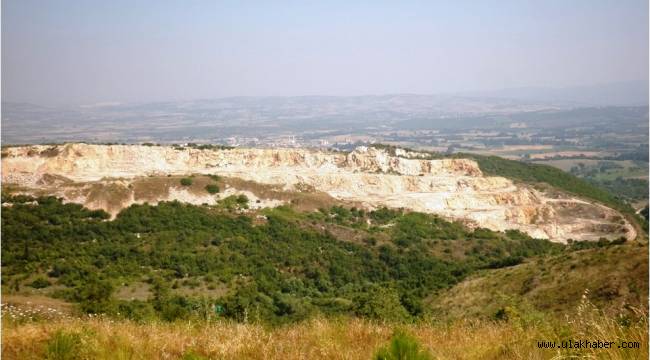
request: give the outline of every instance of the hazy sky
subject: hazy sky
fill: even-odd
[[[58,1],[2,0],[2,95],[4,100],[30,102],[38,104],[81,104],[86,103],[188,99],[248,95],[351,95],[397,93],[433,93],[529,86],[564,86],[648,79],[648,1],[547,0],[531,1],[327,1],[120,1]]]

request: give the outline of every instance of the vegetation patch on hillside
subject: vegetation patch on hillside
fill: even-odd
[[[567,309],[575,308],[585,295],[600,309],[612,315],[630,314],[637,310],[646,308],[648,288],[648,245],[635,243],[619,245],[608,243],[577,243],[572,245],[577,251],[550,256],[540,257],[517,266],[480,272],[473,275],[436,297],[433,297],[427,301],[439,316],[455,318],[474,317],[496,317],[499,312],[512,307],[525,307],[528,312],[541,311],[563,315],[567,313]]]
[[[178,202],[161,203],[157,206],[134,205],[120,213],[114,221],[103,221],[108,215],[102,211],[89,211],[76,204],[64,204],[56,198],[4,197],[14,206],[4,208],[2,214],[3,240],[3,289],[9,293],[24,291],[27,284],[25,274],[39,274],[52,285],[38,291],[77,303],[83,312],[112,314],[133,319],[158,318],[168,320],[203,317],[216,306],[222,308],[221,316],[241,321],[254,319],[272,323],[296,321],[320,314],[356,315],[370,318],[409,321],[426,315],[421,301],[431,294],[451,286],[477,270],[514,265],[530,257],[563,251],[565,246],[531,238],[517,231],[499,233],[484,229],[472,230],[432,215],[383,209],[372,212],[335,207],[314,213],[298,213],[287,207],[264,211],[264,215],[240,215],[236,207],[184,205]],[[121,287],[138,282],[147,282],[152,296],[145,301],[117,300],[114,295]],[[178,288],[209,287],[227,290],[223,296],[215,297],[182,295]],[[330,232],[330,223],[357,232],[364,241],[359,243],[340,239]],[[256,221],[258,216],[264,216],[265,222]]]

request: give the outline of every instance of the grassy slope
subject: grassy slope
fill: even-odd
[[[455,318],[479,316],[492,317],[501,309],[509,308],[527,311],[532,310],[562,315],[571,312],[580,301],[584,294],[600,308],[611,314],[630,313],[632,308],[647,309],[648,279],[648,245],[630,244],[583,250],[535,259],[513,267],[485,271],[475,274],[434,299],[430,299],[430,305],[438,314]]]

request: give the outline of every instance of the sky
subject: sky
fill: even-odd
[[[141,0],[79,1],[2,0],[2,100],[46,105],[185,100],[237,96],[356,95],[409,93],[428,94],[537,86],[561,87],[648,79],[648,0],[430,1],[148,1]]]

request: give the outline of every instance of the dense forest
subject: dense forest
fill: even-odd
[[[606,246],[605,242],[566,246],[532,238],[518,231],[496,232],[485,229],[470,230],[458,223],[449,222],[432,215],[383,208],[372,212],[338,206],[311,213],[300,213],[287,206],[244,214],[245,201],[236,202],[239,206],[196,206],[170,202],[157,205],[132,205],[110,222],[104,211],[91,211],[75,204],[65,204],[53,197],[4,196],[3,201],[12,205],[3,207],[2,283],[4,291],[11,293],[27,286],[78,304],[80,310],[89,313],[103,313],[137,320],[154,319],[170,320],[214,316],[276,324],[304,319],[316,314],[361,316],[366,318],[407,321],[423,316],[427,310],[422,305],[425,298],[458,282],[475,271],[515,265],[530,257],[579,249],[585,246]],[[120,286],[145,283],[150,295],[144,300],[118,299],[115,295]],[[219,295],[186,295],[184,288],[224,289]]]

